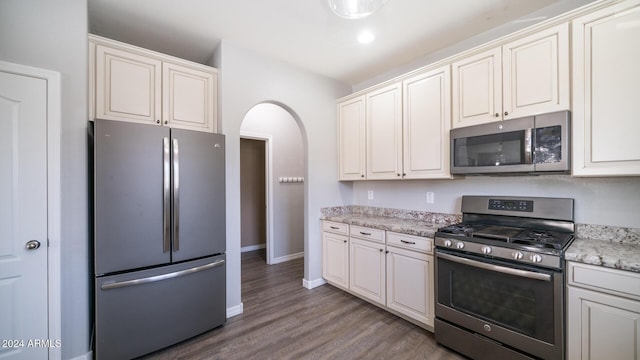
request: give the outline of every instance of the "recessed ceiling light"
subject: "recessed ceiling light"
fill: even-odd
[[[359,43],[364,44],[368,44],[374,41],[375,39],[375,35],[370,31],[364,31],[359,34],[357,39]]]

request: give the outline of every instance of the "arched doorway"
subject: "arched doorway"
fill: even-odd
[[[265,248],[265,260],[269,265],[304,257],[305,217],[305,178],[307,170],[306,157],[306,141],[302,124],[292,111],[281,104],[270,102],[264,102],[256,105],[247,112],[242,122],[240,130],[241,206],[241,252]]]

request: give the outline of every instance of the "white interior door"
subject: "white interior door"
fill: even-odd
[[[47,359],[49,347],[55,347],[61,344],[50,344],[48,338],[47,283],[47,80],[0,72],[0,170],[0,246],[0,323],[0,359]]]

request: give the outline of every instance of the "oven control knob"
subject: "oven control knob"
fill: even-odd
[[[542,260],[542,256],[537,254],[533,254],[532,256],[531,254],[530,260],[535,263],[540,263]]]
[[[457,242],[456,244],[456,248],[459,249],[463,249],[465,245],[463,242]]]
[[[521,252],[517,251],[512,254],[514,259],[517,260],[522,260],[524,258],[524,254]]]
[[[481,248],[483,254],[490,254],[492,252],[492,248],[488,246],[483,246],[482,249]]]
[[[446,247],[451,247],[452,243],[451,240],[445,240],[443,244]]]

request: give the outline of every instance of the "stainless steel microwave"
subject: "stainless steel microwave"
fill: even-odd
[[[454,129],[450,130],[451,162],[451,173],[464,175],[481,174],[539,173],[568,173],[570,169],[570,145],[569,141],[570,127],[570,111],[557,112]]]

